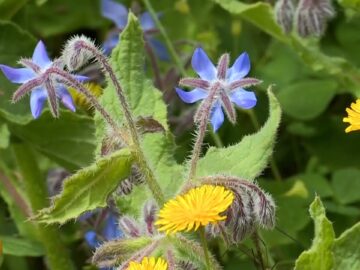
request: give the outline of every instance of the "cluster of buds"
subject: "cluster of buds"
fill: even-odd
[[[159,245],[160,241],[164,236],[158,234],[154,226],[157,208],[154,202],[147,202],[143,208],[142,222],[138,222],[133,218],[129,216],[124,216],[120,217],[118,226],[124,235],[124,238],[106,242],[102,246],[98,247],[93,256],[93,263],[100,267],[112,267],[116,265],[120,265],[119,269],[126,269],[130,261],[140,261],[145,257],[150,255]]]
[[[328,20],[334,17],[335,13],[334,9],[330,0],[299,0],[298,4],[296,8],[294,8],[293,0],[278,0],[275,6],[275,13],[276,19],[278,23],[281,27],[285,33],[291,32],[293,25],[293,18],[295,18],[295,24],[297,33],[302,37],[315,36],[319,37],[324,33],[326,28],[326,24]]]
[[[208,231],[215,236],[222,236],[227,243],[237,244],[247,236],[254,232],[257,227],[259,226],[266,229],[273,229],[275,225],[275,214],[276,206],[271,196],[263,191],[259,186],[254,183],[231,176],[213,176],[200,179],[204,184],[221,185],[232,191],[235,197],[233,202],[226,212],[227,219],[223,221],[208,227]]]

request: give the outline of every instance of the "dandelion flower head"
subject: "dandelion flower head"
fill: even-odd
[[[210,223],[214,223],[226,219],[226,216],[221,215],[231,204],[233,202],[234,196],[232,192],[221,186],[208,185],[204,185],[199,187],[191,189],[185,195],[179,195],[175,198],[167,202],[159,212],[159,218],[156,223],[159,231],[166,231],[167,234],[183,231],[197,230],[201,226],[205,226]]]

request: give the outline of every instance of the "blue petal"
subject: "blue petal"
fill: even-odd
[[[9,80],[14,83],[19,83],[21,84],[26,82],[34,78],[36,75],[31,69],[25,68],[14,68],[4,65],[0,65],[0,68],[4,74],[7,78]]]
[[[116,216],[110,213],[106,221],[105,227],[104,227],[103,231],[103,235],[106,240],[111,240],[119,238],[122,236],[122,235],[121,229],[120,231],[116,217]]]
[[[244,109],[249,109],[255,106],[257,102],[256,96],[255,96],[254,92],[243,90],[245,89],[241,89],[233,91],[229,94],[231,102],[235,103],[238,106]]]
[[[64,106],[68,108],[70,110],[74,112],[76,111],[75,105],[74,104],[73,99],[69,92],[68,91],[64,86],[61,85],[57,87],[57,91],[58,97]]]
[[[216,102],[213,107],[211,112],[210,119],[211,123],[213,127],[214,132],[216,132],[220,127],[224,121],[224,114],[221,107],[221,103],[220,102]]]
[[[238,80],[244,77],[249,73],[250,69],[250,60],[249,55],[245,52],[238,57],[231,68],[229,69],[228,74],[228,78],[230,82],[236,80]]]
[[[140,17],[140,22],[142,29],[144,32],[157,29],[156,28],[156,25],[154,21],[149,12],[144,12]]]
[[[193,68],[200,77],[205,80],[211,81],[217,78],[216,77],[217,72],[215,67],[203,49],[199,48],[197,48],[194,52],[191,62]]]
[[[37,88],[31,92],[30,101],[30,105],[32,114],[35,119],[36,119],[40,116],[44,106],[45,101],[47,98],[47,93],[45,89],[41,88]]]
[[[147,39],[147,40],[157,56],[158,56],[160,60],[165,61],[170,61],[170,57],[168,51],[166,47],[163,43],[156,39],[151,37]]]
[[[117,28],[121,29],[125,28],[126,24],[127,24],[128,12],[127,8],[121,4],[113,1],[111,0],[102,0],[101,3],[101,12],[103,16],[111,20],[116,24]]]
[[[89,246],[93,248],[97,248],[100,244],[100,243],[95,232],[93,231],[89,231],[85,233],[85,239]]]
[[[110,55],[113,48],[118,44],[119,40],[119,33],[117,32],[112,32],[104,42],[103,44],[103,48],[106,55]]]
[[[46,48],[43,42],[41,41],[39,41],[36,46],[32,57],[33,62],[42,68],[45,68],[51,65],[52,61],[50,60],[46,50]]]
[[[195,88],[195,89],[189,92],[183,90],[179,88],[175,88],[176,91],[180,98],[186,103],[193,103],[197,101],[205,98],[208,96],[208,92],[199,88]]]

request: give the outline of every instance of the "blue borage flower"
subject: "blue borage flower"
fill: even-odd
[[[255,94],[253,92],[244,90],[244,88],[261,83],[257,78],[244,78],[250,72],[250,60],[247,53],[242,53],[236,60],[231,68],[228,68],[229,60],[229,54],[224,54],[220,59],[216,68],[202,48],[197,48],[193,54],[191,63],[193,68],[200,78],[185,78],[180,80],[180,85],[196,88],[189,92],[176,87],[176,92],[183,101],[187,103],[193,103],[200,100],[205,100],[201,103],[205,104],[211,93],[213,93],[211,100],[211,106],[210,121],[215,132],[222,124],[224,119],[223,108],[232,124],[236,122],[236,113],[232,103],[244,109],[249,109],[255,106],[257,101]],[[195,116],[195,122],[199,122],[199,112]],[[200,105],[198,112],[201,111],[202,106]]]
[[[117,30],[110,33],[108,37],[105,41],[103,45],[104,50],[107,55],[109,55],[114,47],[116,46],[119,41],[119,34],[125,27],[127,23],[128,11],[126,7],[121,4],[111,0],[101,0],[101,12],[103,16],[113,21],[116,26]],[[159,58],[164,61],[169,61],[170,58],[166,48],[163,44],[152,36],[154,33],[158,32],[154,21],[151,16],[149,12],[145,12],[140,15],[140,22],[144,35],[145,40],[151,47]]]
[[[116,239],[123,237],[123,234],[119,228],[117,219],[115,215],[109,212],[106,218],[104,226],[100,234],[96,233],[94,230],[90,230],[85,233],[85,239],[87,243],[90,247],[94,249],[101,245],[101,240],[108,241]],[[86,216],[82,218],[85,219],[89,218],[89,215]]]
[[[33,54],[32,59],[21,59],[20,62],[25,68],[14,68],[4,65],[0,65],[1,70],[7,78],[9,80],[14,83],[21,84],[23,85],[13,94],[13,101],[16,102],[26,94],[31,91],[30,104],[32,114],[35,119],[39,117],[43,109],[45,100],[48,99],[50,104],[51,111],[56,118],[59,114],[58,109],[57,99],[59,99],[63,105],[73,112],[75,108],[72,97],[65,86],[54,77],[46,74],[49,69],[53,67],[61,68],[62,62],[57,60],[53,62],[50,60],[43,42],[39,40]],[[77,75],[73,75],[77,80],[82,81],[87,80],[87,77]]]

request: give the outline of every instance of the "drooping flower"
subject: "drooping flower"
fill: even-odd
[[[345,130],[346,133],[348,133],[352,131],[360,130],[360,99],[357,99],[355,103],[351,103],[351,104],[350,108],[346,108],[346,112],[348,113],[348,117],[343,118],[343,122],[346,122],[350,124]]]
[[[130,262],[128,267],[127,270],[167,270],[168,268],[167,262],[161,258],[155,259],[157,258],[151,257],[145,257],[142,261],[141,263],[132,261],[133,262]]]
[[[158,216],[159,220],[155,223],[158,227],[158,231],[164,231],[168,234],[184,231],[196,230],[201,226],[205,226],[210,223],[214,223],[226,219],[226,216],[221,215],[231,204],[233,202],[234,196],[232,192],[221,186],[203,185],[203,186],[191,189],[185,195],[179,195],[175,198],[167,202],[160,211]]]
[[[85,233],[85,239],[88,244],[91,248],[96,248],[101,244],[102,240],[104,240],[108,241],[120,238],[124,235],[123,234],[120,229],[115,215],[111,213],[109,213],[106,218],[104,226],[100,234],[94,231],[95,230],[90,230]],[[89,217],[87,213],[87,218]]]
[[[40,116],[44,106],[45,100],[48,99],[52,113],[55,117],[59,117],[58,100],[67,108],[72,111],[75,111],[75,107],[71,96],[64,84],[59,81],[56,77],[46,72],[53,67],[60,68],[62,64],[61,61],[52,61],[50,60],[43,42],[39,40],[33,54],[32,59],[23,59],[19,61],[25,68],[14,68],[4,65],[0,65],[0,68],[6,77],[12,82],[18,84],[22,84],[13,96],[13,101],[16,102],[29,92],[31,92],[30,101],[30,105],[32,114],[35,119]],[[88,78],[86,77],[78,75],[73,75],[77,80],[82,81],[86,80]]]
[[[185,78],[181,80],[179,84],[190,87],[195,87],[192,91],[188,92],[176,87],[176,92],[183,101],[187,103],[193,103],[200,100],[205,100],[201,103],[205,104],[211,95],[211,110],[210,121],[215,132],[221,126],[224,120],[224,117],[223,108],[232,124],[236,122],[236,114],[233,103],[239,107],[245,109],[249,109],[255,106],[257,101],[255,94],[250,91],[246,91],[245,88],[261,83],[257,78],[244,78],[250,72],[250,60],[248,54],[244,52],[238,57],[231,68],[228,68],[229,60],[229,55],[225,54],[221,57],[216,68],[203,49],[197,48],[193,54],[191,63],[193,68],[200,78]],[[198,122],[197,115],[195,117],[195,121]],[[198,113],[202,106],[200,105]]]
[[[125,27],[127,23],[128,13],[128,9],[121,4],[112,0],[101,0],[101,11],[103,16],[113,21],[116,26],[116,30],[111,32],[108,37],[105,41],[103,45],[104,50],[106,54],[110,54],[112,50],[117,44],[119,41],[119,34]],[[154,21],[151,16],[149,12],[145,12],[140,15],[139,19],[143,31],[145,40],[151,47],[159,58],[160,59],[165,61],[169,61],[169,55],[165,46],[159,41],[152,36],[158,32]]]

